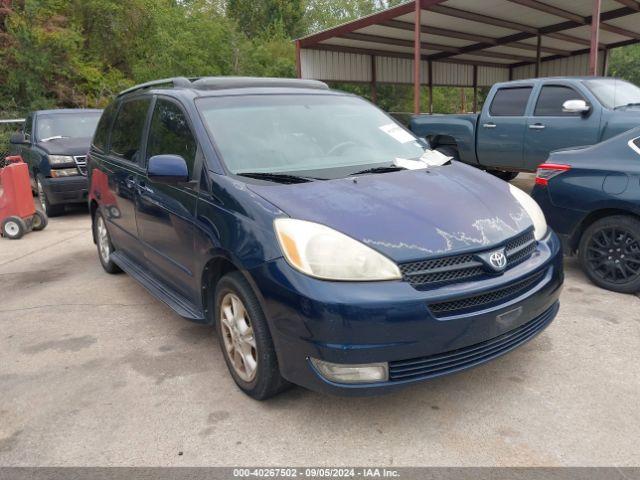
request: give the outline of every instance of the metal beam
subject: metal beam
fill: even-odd
[[[436,27],[421,25],[421,32],[445,37],[484,43],[495,46],[499,45],[497,38],[474,34]],[[409,31],[413,31],[413,24],[408,22],[394,20],[391,20],[381,23],[382,26]],[[522,42],[513,42],[508,44],[509,47],[519,49],[531,51],[536,51],[536,46]],[[547,47],[543,46],[542,51],[555,54],[570,56],[569,51],[553,47]],[[589,45],[588,40],[584,40],[585,44]]]
[[[420,114],[420,91],[421,85],[420,70],[422,54],[421,53],[421,18],[422,4],[421,0],[414,0],[415,7],[414,14],[414,54],[413,75],[414,93],[414,114]]]
[[[540,75],[541,59],[541,35],[537,35],[537,48],[536,59],[535,76],[537,79]]]
[[[437,4],[429,7],[428,10],[445,15],[487,24],[521,32],[527,32],[533,34],[537,34],[537,29],[532,26],[484,15],[479,13],[462,10],[455,8]]]
[[[589,74],[593,76],[597,76],[598,58],[598,50],[601,14],[601,0],[593,0],[593,11],[591,19],[591,44],[590,51]]]
[[[615,0],[619,3],[633,9],[637,11],[640,11],[640,4],[635,0]]]

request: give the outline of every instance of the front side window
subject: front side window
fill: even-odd
[[[150,98],[145,98],[128,101],[123,103],[118,113],[113,126],[110,143],[110,153],[115,156],[131,162],[138,163],[140,159],[139,154],[143,132],[150,103]]]
[[[580,113],[563,112],[563,103],[570,100],[584,100],[583,96],[570,87],[555,85],[548,85],[543,87],[539,95],[536,106],[534,116],[580,116]]]
[[[37,118],[36,133],[38,142],[46,142],[54,139],[63,138],[92,138],[101,115],[101,112],[76,112],[72,113],[61,113],[39,114]]]
[[[153,156],[163,154],[169,154],[178,155],[184,158],[188,166],[190,177],[193,172],[197,148],[197,143],[191,131],[185,115],[178,105],[170,101],[163,99],[158,99],[153,114],[150,129],[146,155],[148,159]]]
[[[635,107],[640,107],[640,88],[633,84],[622,80],[614,79],[595,79],[591,80],[585,80],[584,83],[591,92],[600,102],[605,107],[611,109],[615,109]]]
[[[293,94],[289,95],[255,95],[201,98],[196,103],[208,131],[228,170],[235,174],[252,172],[297,174],[326,179],[344,177],[367,168],[392,165],[397,159],[415,159],[422,156],[425,148],[415,136],[400,126],[380,110],[360,98],[343,95]]]
[[[93,145],[104,153],[107,149],[110,129],[117,110],[117,103],[111,103],[104,112],[99,122],[94,136]]]
[[[518,87],[516,88],[503,88],[497,91],[490,107],[490,114],[494,116],[523,116],[525,113],[527,104],[533,87]]]

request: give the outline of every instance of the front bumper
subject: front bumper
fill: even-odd
[[[427,291],[420,291],[405,282],[327,282],[308,277],[294,270],[281,258],[249,272],[259,289],[263,306],[269,322],[282,375],[291,382],[316,391],[345,395],[364,395],[391,391],[409,384],[462,370],[488,361],[513,349],[532,338],[550,324],[558,311],[558,301],[563,281],[562,254],[559,238],[552,232],[538,244],[537,249],[529,259],[498,276],[444,286]],[[333,363],[358,364],[389,362],[390,380],[383,382],[353,385],[332,383],[320,376],[308,359],[315,358]],[[485,294],[529,278],[535,278],[535,282],[524,291],[493,304],[442,316],[435,316],[429,308],[430,304]]]
[[[43,180],[43,188],[49,202],[53,205],[76,203],[86,203],[88,196],[88,182],[86,176],[78,176],[55,178],[47,178]]]

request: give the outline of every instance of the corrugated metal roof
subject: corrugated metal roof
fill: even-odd
[[[581,75],[588,74],[593,0],[420,0],[422,6],[420,43],[422,82],[428,81],[428,64],[433,63],[432,84],[469,85],[473,83],[474,66],[480,85],[509,78],[509,74],[535,74],[538,35],[541,35],[541,58],[540,75]],[[297,40],[304,61],[300,64],[301,77],[329,80],[372,81],[371,59],[376,56],[376,82],[413,83],[415,1],[410,1],[394,7]],[[610,48],[640,42],[640,0],[602,0],[601,11],[600,48]],[[601,72],[604,65],[600,54]]]

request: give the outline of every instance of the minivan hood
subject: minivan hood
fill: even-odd
[[[62,138],[60,139],[55,139],[45,142],[38,142],[37,146],[48,154],[55,155],[62,155],[79,156],[86,155],[90,147],[92,138]]]
[[[323,224],[359,240],[400,263],[456,252],[473,250],[494,245],[514,236],[532,226],[531,220],[517,200],[511,195],[508,184],[472,167],[455,162],[451,164],[426,170],[416,170],[359,176],[356,181],[350,178],[289,185],[247,185],[250,189],[276,206],[291,217]]]

